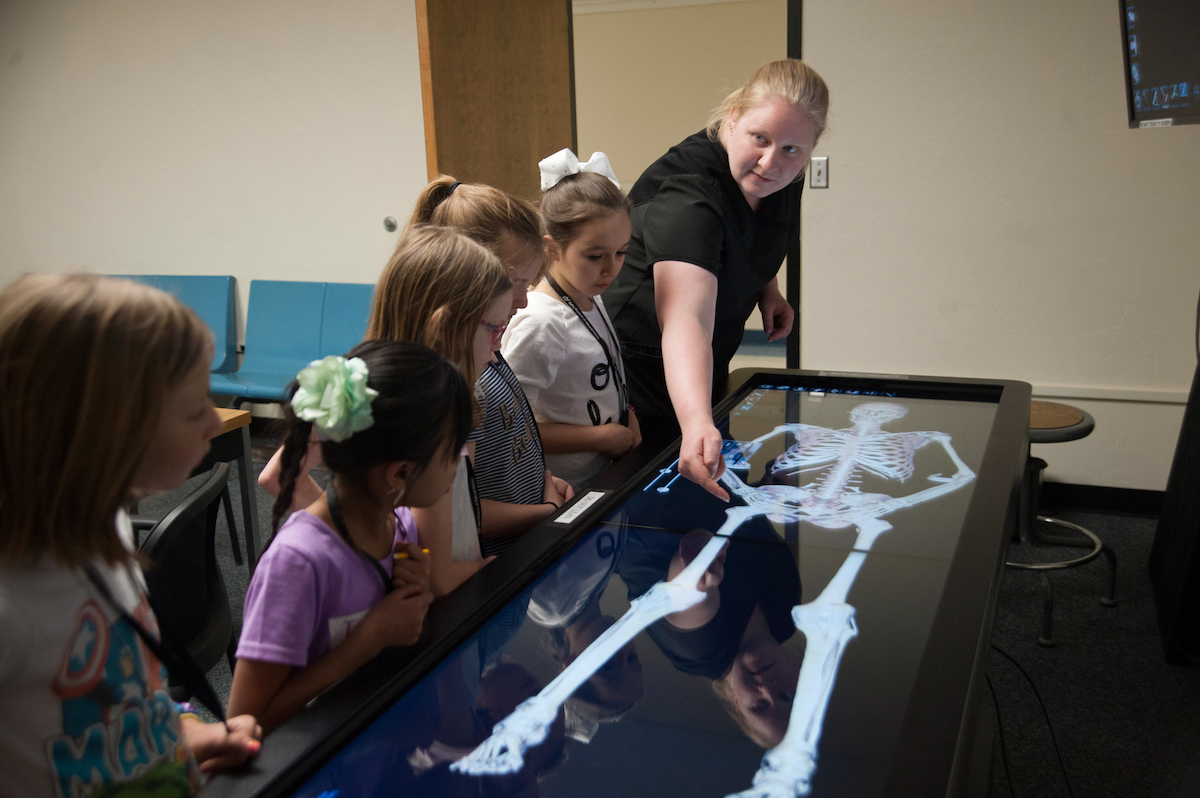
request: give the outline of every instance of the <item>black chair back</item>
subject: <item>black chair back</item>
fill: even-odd
[[[204,674],[225,655],[232,671],[239,632],[233,623],[230,604],[215,552],[215,534],[220,501],[229,473],[229,463],[219,463],[213,468],[204,484],[175,507],[156,525],[138,550],[152,561],[144,572],[152,607],[160,623],[171,630]],[[172,697],[180,701],[178,684],[173,678]]]

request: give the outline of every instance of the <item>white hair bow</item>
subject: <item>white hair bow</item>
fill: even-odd
[[[580,163],[576,155],[567,147],[538,162],[541,178],[541,190],[548,190],[569,175],[587,172],[595,173],[607,178],[619,189],[621,187],[605,153],[595,151],[587,162]]]

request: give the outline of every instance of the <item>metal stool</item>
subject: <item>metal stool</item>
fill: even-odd
[[[1045,460],[1031,456],[1027,459],[1020,495],[1020,513],[1018,523],[1019,541],[1029,562],[1005,562],[1008,567],[1039,572],[1043,599],[1042,632],[1038,639],[1039,645],[1053,647],[1053,590],[1047,572],[1084,565],[1103,554],[1107,562],[1105,595],[1099,601],[1105,607],[1115,606],[1116,561],[1114,552],[1093,533],[1079,525],[1051,517],[1037,515],[1042,472],[1047,466]],[[1031,405],[1029,440],[1031,444],[1073,441],[1085,437],[1094,429],[1094,420],[1086,411],[1066,405],[1034,400]],[[1034,556],[1033,543],[1085,549],[1085,553],[1076,558],[1055,562],[1038,562]],[[1045,534],[1040,531],[1039,522],[1069,529],[1082,537]]]

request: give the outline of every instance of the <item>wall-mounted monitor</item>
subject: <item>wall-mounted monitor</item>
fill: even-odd
[[[1120,0],[1124,55],[1126,91],[1130,127],[1161,127],[1200,122],[1200,3],[1195,0]]]

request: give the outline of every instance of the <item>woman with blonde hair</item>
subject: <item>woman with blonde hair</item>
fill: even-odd
[[[715,110],[706,129],[676,145],[645,171],[631,190],[633,235],[623,269],[603,297],[624,347],[630,403],[636,406],[643,435],[657,446],[682,432],[679,471],[725,501],[729,497],[716,481],[722,473],[721,436],[712,422],[712,399],[723,397],[729,362],[739,346],[745,323],[756,304],[761,309],[767,340],[778,340],[790,333],[795,317],[774,280],[789,245],[799,234],[799,201],[804,171],[816,143],[825,128],[829,97],[825,83],[811,67],[795,59],[766,64]]]

